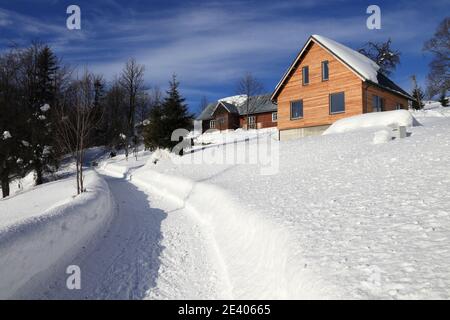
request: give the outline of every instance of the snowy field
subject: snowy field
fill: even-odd
[[[446,298],[450,297],[450,273],[446,265],[450,258],[450,197],[445,190],[450,190],[450,118],[417,115],[422,126],[408,128],[409,137],[380,144],[374,144],[374,137],[381,128],[375,127],[353,132],[314,137],[280,143],[280,169],[278,174],[271,176],[261,176],[256,165],[175,165],[169,158],[138,170],[132,176],[141,177],[165,194],[180,200],[207,220],[226,265],[236,298],[286,297],[389,298],[399,299]],[[267,244],[268,230],[280,229]],[[258,280],[241,279],[253,273]],[[258,270],[257,266],[264,264],[271,270]],[[249,252],[244,251],[247,245]]]
[[[232,145],[234,152],[243,153],[260,139],[276,146],[279,157],[278,172],[272,175],[262,175],[259,164],[181,164],[178,158],[163,152],[140,152],[137,162],[132,156],[126,161],[122,155],[102,161],[97,171],[88,173],[88,196],[96,205],[89,210],[73,209],[76,203],[88,203],[88,199],[73,198],[73,180],[61,180],[28,190],[0,202],[0,225],[0,297],[64,299],[86,298],[95,299],[289,299],[334,298],[359,299],[448,299],[450,295],[450,194],[450,111],[438,106],[412,113],[419,124],[403,123],[404,114],[392,123],[362,120],[366,125],[362,128],[351,121],[354,131],[338,130],[326,135],[279,142],[273,139],[276,134],[273,130],[257,130],[207,134],[197,138],[193,153],[183,156],[185,160],[196,154],[226,154]],[[66,290],[64,268],[68,263],[79,265],[84,276],[82,290]],[[93,213],[98,220],[82,219],[71,226],[87,232],[64,238],[67,219],[73,214]],[[36,247],[29,245],[45,234],[41,245],[60,243],[41,259]],[[406,138],[398,139],[389,126],[408,125]],[[35,275],[18,281],[26,270],[34,270]],[[379,139],[381,131],[389,133],[386,139]],[[14,248],[24,248],[26,255]],[[16,267],[18,272],[4,271]],[[53,272],[42,272],[46,267]]]

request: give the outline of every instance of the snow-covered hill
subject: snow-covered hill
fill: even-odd
[[[141,152],[137,161],[130,157],[127,162],[122,155],[112,159],[104,159],[98,170],[117,206],[109,228],[99,229],[97,239],[72,250],[70,263],[79,265],[84,275],[84,285],[81,291],[69,291],[65,286],[64,272],[51,278],[44,273],[28,282],[5,282],[11,275],[1,270],[0,292],[3,297],[9,296],[8,285],[18,290],[20,297],[56,298],[181,299],[233,298],[238,299],[284,298],[419,299],[447,299],[450,295],[450,276],[447,265],[450,259],[450,166],[450,121],[445,110],[413,112],[422,126],[408,127],[408,136],[403,139],[382,139],[382,143],[374,142],[381,132],[378,126],[353,131],[280,142],[273,139],[271,130],[209,134],[198,138],[192,153],[179,158],[160,151],[155,153]],[[18,243],[27,244],[41,236],[52,243],[65,235],[64,228],[52,229],[40,235],[33,226],[53,211],[52,206],[70,208],[73,201],[64,193],[66,180],[48,184],[0,202],[0,207],[15,211],[0,218],[2,230],[26,220],[29,226],[17,235]],[[190,163],[186,161],[199,154],[210,160],[216,155],[248,152],[256,143],[267,143],[278,156],[278,171],[271,175],[261,175],[261,167],[267,163]],[[2,267],[21,265],[24,258],[11,242],[2,241],[0,250],[7,259],[0,260]],[[67,261],[61,251],[48,251],[54,253],[48,260],[52,270],[62,270],[61,261]],[[41,270],[32,264],[24,264],[16,275],[26,270]],[[26,253],[38,263],[37,255]],[[79,215],[77,210],[63,216]],[[84,235],[76,243],[86,243]],[[48,226],[60,225],[48,222]]]
[[[425,117],[421,119],[422,126],[409,128],[409,137],[375,145],[373,139],[379,128],[334,135],[314,137],[279,143],[280,157],[279,173],[272,176],[260,175],[258,165],[178,165],[167,159],[141,169],[133,174],[134,179],[140,177],[166,195],[180,200],[207,221],[226,265],[236,298],[281,297],[302,297],[301,293],[286,285],[294,283],[294,288],[306,288],[310,296],[357,298],[448,298],[450,293],[450,277],[446,265],[450,258],[450,199],[446,192],[450,187],[450,118]],[[256,279],[245,282],[240,278],[250,274],[255,275]],[[261,271],[256,267],[265,265]],[[308,286],[318,284],[314,289]]]

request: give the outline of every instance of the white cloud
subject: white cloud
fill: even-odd
[[[140,12],[113,0],[101,0],[104,7],[114,11],[113,15],[98,8],[83,12],[83,32],[74,33],[65,29],[65,24],[48,24],[40,20],[0,9],[0,22],[11,17],[16,22],[22,22],[24,32],[55,35],[50,42],[54,49],[68,61],[83,66],[87,66],[111,79],[114,75],[119,74],[125,61],[132,56],[145,65],[147,81],[164,88],[172,73],[177,73],[184,88],[191,94],[201,94],[202,88],[216,85],[229,85],[246,71],[253,71],[257,77],[270,80],[275,85],[284,71],[310,34],[321,34],[347,44],[359,46],[370,40],[384,40],[389,37],[393,39],[395,47],[401,46],[401,52],[417,52],[422,43],[422,39],[415,41],[419,34],[424,34],[424,29],[434,30],[433,22],[411,23],[406,22],[420,20],[420,12],[411,10],[383,11],[382,20],[382,30],[374,31],[367,30],[365,8],[359,15],[339,17],[325,10],[323,16],[293,15],[292,10],[305,10],[319,5],[325,8],[323,0],[319,4],[314,0],[287,2],[279,1],[250,7],[244,2],[211,2],[202,5],[186,6],[151,12]]]

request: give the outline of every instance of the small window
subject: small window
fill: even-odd
[[[330,104],[330,114],[344,113],[345,111],[345,96],[344,92],[342,92],[338,93],[330,94],[329,102]]]
[[[322,61],[322,81],[327,81],[329,78],[329,65],[328,61]]]
[[[396,108],[398,110],[404,109],[403,105],[399,103],[397,103]]]
[[[378,96],[374,95],[373,98],[373,105],[372,112],[382,112],[384,109],[384,99]]]
[[[302,68],[302,77],[303,85],[305,85],[309,84],[309,68],[310,67],[306,66]]]
[[[249,116],[248,119],[248,123],[247,128],[252,129],[256,129],[256,116]]]
[[[273,112],[272,115],[272,122],[277,122],[277,112]]]
[[[303,118],[303,102],[304,101],[301,100],[297,101],[291,102],[291,119],[298,119]]]
[[[215,120],[210,120],[210,128],[213,129],[215,128]]]

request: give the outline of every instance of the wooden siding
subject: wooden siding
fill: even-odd
[[[203,120],[202,123],[202,133],[203,133],[208,130],[210,129],[210,120]]]
[[[408,110],[408,100],[405,98],[370,84],[363,84],[364,92],[364,112],[373,112],[373,96],[378,96],[384,99],[384,106],[383,111],[389,111],[397,109],[397,104],[400,104],[404,107],[402,108]]]
[[[283,130],[287,129],[327,125],[331,124],[339,119],[363,113],[363,93],[362,80],[352,71],[346,66],[318,44],[312,42],[305,51],[303,56],[282,88],[277,98],[278,108],[278,129]],[[329,94],[343,92],[345,93],[345,113],[330,115],[329,104]],[[290,103],[297,100],[303,100],[303,119],[291,120],[290,115]],[[322,61],[329,61],[329,80],[322,82]],[[309,66],[309,85],[302,85],[302,67]]]
[[[215,112],[214,111],[213,117],[215,121],[215,129],[221,130],[236,129],[239,127],[239,117],[237,114],[233,114],[231,113],[221,105],[219,105]],[[224,119],[221,123],[220,119]]]
[[[250,116],[255,116],[256,118],[256,128],[260,129],[264,128],[275,127],[277,126],[277,122],[273,122],[272,119],[272,113],[274,112],[267,112],[263,113],[255,114],[250,114]],[[246,116],[240,116],[240,127],[242,128],[246,128]]]

